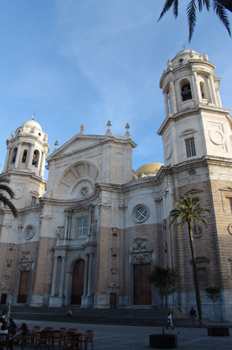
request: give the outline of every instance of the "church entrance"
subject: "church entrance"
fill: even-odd
[[[72,287],[71,300],[71,304],[76,304],[80,305],[81,303],[81,297],[83,294],[84,280],[85,262],[84,260],[80,260],[76,262],[73,269]]]
[[[137,264],[133,265],[133,298],[134,296],[133,304],[136,305],[151,305],[152,303],[151,289],[151,285],[149,282],[148,277],[151,273],[151,264]]]
[[[30,271],[23,271],[21,272],[20,281],[18,297],[18,303],[26,303],[27,301],[29,285],[30,275]]]

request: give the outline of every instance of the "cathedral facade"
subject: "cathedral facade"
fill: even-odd
[[[195,292],[192,263],[187,227],[175,234],[169,228],[169,214],[174,206],[174,201],[190,193],[195,201],[201,199],[201,206],[210,210],[208,229],[199,224],[199,230],[194,230],[194,242],[198,275],[200,283],[203,317],[213,318],[212,304],[206,299],[204,288],[210,285],[219,285],[222,290],[222,299],[216,303],[220,321],[232,321],[232,138],[232,120],[229,110],[222,107],[219,91],[220,79],[215,76],[213,64],[209,62],[206,54],[202,55],[190,50],[183,50],[170,61],[159,82],[164,96],[165,118],[158,131],[163,140],[164,164],[150,163],[132,171],[132,152],[136,145],[131,138],[127,123],[125,137],[111,134],[111,125],[108,121],[105,135],[86,135],[82,124],[80,132],[59,148],[55,145],[55,150],[47,157],[49,151],[48,138],[36,120],[27,121],[15,131],[7,141],[7,153],[3,172],[0,176],[10,180],[10,186],[15,193],[14,204],[18,210],[18,218],[14,219],[10,210],[6,207],[0,208],[0,282],[1,304],[5,303],[10,294],[12,305],[49,306],[67,306],[73,304],[86,308],[105,308],[160,307],[160,301],[147,279],[155,264],[166,267],[175,267],[178,271],[178,284],[176,292],[166,300],[167,308],[177,308],[184,312],[195,305]],[[48,180],[44,180],[45,161],[47,162]]]

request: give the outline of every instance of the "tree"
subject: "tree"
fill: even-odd
[[[176,283],[177,275],[177,271],[173,268],[164,268],[159,266],[155,266],[154,269],[149,277],[149,282],[155,286],[157,293],[159,296],[161,300],[162,314],[162,325],[163,329],[162,334],[164,334],[164,298],[174,292]]]
[[[172,217],[171,221],[168,228],[171,228],[173,224],[177,224],[174,230],[174,234],[183,227],[187,223],[190,245],[192,257],[193,268],[196,299],[197,306],[199,318],[199,322],[202,323],[202,318],[201,303],[199,285],[196,266],[195,253],[193,241],[193,227],[198,233],[198,225],[196,224],[196,220],[198,223],[202,222],[208,228],[208,218],[204,216],[205,212],[211,212],[207,209],[204,209],[199,206],[200,200],[193,202],[191,194],[186,197],[180,197],[180,200],[175,202],[175,207],[170,213],[170,217]]]
[[[210,286],[208,287],[207,287],[203,290],[206,292],[206,296],[213,301],[214,311],[217,324],[218,324],[217,316],[216,312],[215,303],[221,296],[221,288],[218,286]]]
[[[192,37],[196,24],[196,19],[197,2],[198,4],[198,8],[200,13],[204,5],[209,12],[211,5],[211,0],[191,0],[188,4],[186,9],[188,21],[189,29],[189,42],[191,41]],[[230,36],[231,36],[230,25],[226,11],[226,9],[232,12],[232,0],[212,0],[213,8],[219,18],[225,26]],[[165,0],[165,4],[158,20],[159,21],[168,10],[173,6],[173,12],[175,19],[178,16],[179,0]]]
[[[2,193],[3,191],[7,193],[10,197],[12,200],[15,196],[15,195],[11,188],[7,185],[5,184],[10,182],[7,179],[3,178],[1,178],[0,181],[0,202],[1,202],[5,205],[3,206],[8,206],[16,219],[17,215],[17,210],[11,201]]]

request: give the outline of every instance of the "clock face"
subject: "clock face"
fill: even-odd
[[[35,229],[34,227],[30,225],[29,227],[28,225],[25,231],[25,239],[29,240],[33,237],[35,233]]]

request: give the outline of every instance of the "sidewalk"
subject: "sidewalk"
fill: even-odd
[[[38,321],[25,321],[30,329],[35,325],[40,325],[42,328],[46,326],[51,326],[55,329],[62,327],[71,328],[76,327],[78,331],[85,332],[85,330],[90,329],[94,330],[94,350],[144,350],[151,349],[149,346],[149,334],[162,333],[162,327],[156,327],[126,326],[90,324],[84,324],[80,323],[76,324],[65,323],[65,318],[63,323],[58,322]],[[178,348],[184,350],[231,350],[232,348],[232,329],[230,329],[230,337],[208,337],[206,328],[186,328],[178,327],[173,330],[164,331],[167,333],[178,335]],[[15,320],[17,325],[21,325],[22,320]],[[14,350],[18,350],[20,346],[14,346]],[[90,345],[87,350],[91,349]],[[25,349],[29,349],[28,345]]]

